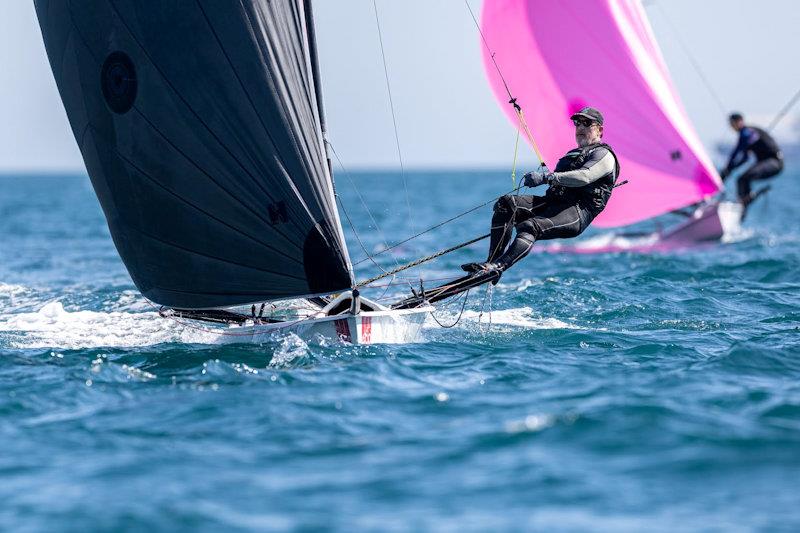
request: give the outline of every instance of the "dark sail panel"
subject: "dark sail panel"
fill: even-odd
[[[35,0],[36,8],[51,66],[74,133],[118,250],[140,292],[159,304],[182,308],[218,307],[339,291],[352,286],[351,268],[336,207],[321,129],[321,106],[314,77],[309,20],[310,7],[301,0],[102,0],[87,2],[64,0]]]

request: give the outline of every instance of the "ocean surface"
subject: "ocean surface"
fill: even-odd
[[[430,318],[417,345],[356,347],[284,334],[263,345],[235,344],[236,338],[164,319],[139,295],[116,252],[87,176],[0,176],[0,531],[800,531],[800,185],[800,163],[792,160],[770,194],[753,207],[742,234],[733,242],[668,253],[561,254],[535,253],[506,273],[493,291],[473,290],[458,323],[446,330]],[[338,176],[337,188],[369,254],[512,189],[509,174],[501,171],[407,173],[408,203],[400,173],[378,172]],[[387,268],[486,233],[491,209],[489,205],[376,258]],[[484,258],[486,241],[446,256],[369,295],[390,301],[409,294],[408,286],[456,275],[460,263]],[[436,319],[448,326],[459,318],[461,301],[437,310]],[[354,263],[366,256],[343,216]],[[359,265],[359,280],[378,272],[368,260]],[[602,234],[591,227],[585,238]],[[364,210],[359,193],[376,221]]]

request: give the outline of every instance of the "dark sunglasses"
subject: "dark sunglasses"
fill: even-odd
[[[577,119],[573,119],[573,124],[574,122],[575,127],[581,125],[585,127],[589,127],[596,122],[593,121],[585,118],[579,118]]]

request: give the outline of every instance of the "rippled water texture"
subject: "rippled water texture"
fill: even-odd
[[[236,338],[161,319],[136,290],[116,253],[87,178],[80,176],[9,176],[0,179],[0,530],[375,530],[571,530],[658,531],[693,530],[800,530],[800,237],[798,172],[792,163],[775,183],[774,193],[752,209],[745,238],[733,243],[668,254],[532,255],[506,274],[491,295],[483,289],[471,293],[460,322],[448,330],[429,320],[419,345],[355,347],[285,334],[261,345],[237,344]],[[482,202],[512,187],[503,172],[410,174],[411,217],[406,208],[399,173],[353,175],[378,222],[376,230],[344,175],[337,182],[346,207],[370,252]],[[380,258],[387,267],[485,233],[491,208],[485,208]],[[483,258],[485,242],[426,266],[421,275],[430,280],[454,274],[460,263]],[[372,297],[393,299],[409,291],[404,284],[373,290]],[[461,309],[459,301],[436,313],[442,324],[453,324]],[[356,262],[365,255],[348,229],[351,254]],[[378,271],[367,262],[359,265],[361,279]]]

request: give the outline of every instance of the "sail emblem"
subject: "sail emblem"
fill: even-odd
[[[281,223],[285,223],[289,222],[286,202],[282,200],[280,201],[271,203],[267,207],[271,225],[275,225]]]
[[[105,61],[101,71],[101,86],[104,97],[110,109],[117,114],[124,114],[132,108],[137,95],[137,82],[134,64],[128,55],[119,51],[110,54]]]

